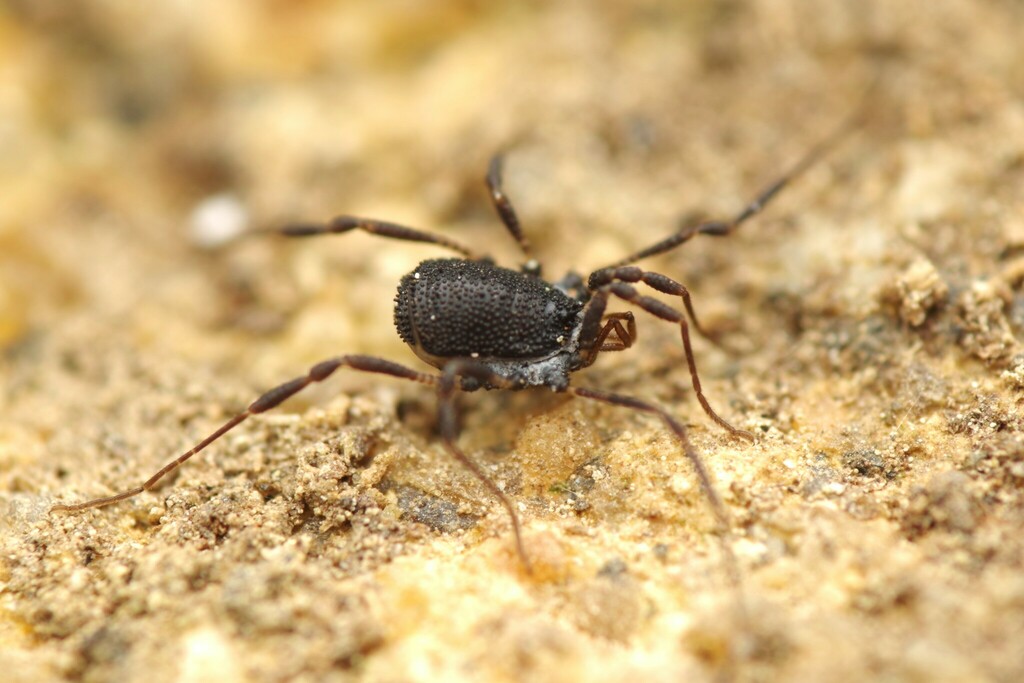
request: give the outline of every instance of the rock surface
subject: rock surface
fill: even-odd
[[[0,374],[0,495],[2,536],[0,656],[6,681],[215,681],[354,680],[706,681],[1020,680],[1024,675],[1024,350],[1024,114],[1020,3],[949,0],[928,5],[879,1],[600,2],[112,3],[19,2],[0,10]],[[222,245],[234,232],[352,212],[439,231],[515,265],[521,258],[490,209],[481,179],[491,154],[506,150],[505,185],[548,276],[605,265],[672,232],[682,216],[729,216],[855,109],[874,80],[864,125],[733,237],[700,239],[642,264],[688,285],[703,323],[738,353],[695,340],[706,395],[727,420],[758,435],[752,446],[720,431],[694,401],[677,329],[638,311],[638,346],[603,358],[574,381],[659,402],[685,421],[730,511],[741,592],[732,581],[714,518],[687,461],[657,419],[544,392],[465,395],[462,444],[518,504],[535,573],[523,573],[504,511],[438,444],[430,389],[374,376],[344,375],[238,427],[156,489],[116,506],[72,515],[48,515],[49,506],[133,487],[270,387],[337,353],[371,353],[420,367],[392,329],[392,299],[400,277],[441,250],[353,234],[295,243],[259,238]]]

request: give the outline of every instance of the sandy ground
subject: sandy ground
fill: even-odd
[[[1024,439],[1022,419],[1024,299],[1024,6],[1008,0],[918,3],[773,0],[722,2],[369,2],[65,3],[13,0],[0,7],[0,498],[3,545],[0,667],[5,681],[531,680],[1016,681],[1024,677]],[[680,449],[656,418],[542,392],[464,395],[462,445],[516,501],[535,573],[523,572],[504,509],[444,452],[434,431],[434,397],[427,387],[349,372],[236,429],[158,488],[116,506],[72,515],[47,514],[51,503],[102,496],[137,484],[270,387],[337,353],[371,353],[422,367],[396,336],[390,317],[397,279],[440,250],[357,235],[293,243],[258,238],[220,249],[205,248],[211,206],[249,229],[355,212],[440,231],[516,265],[521,258],[490,209],[481,179],[490,155],[507,150],[506,186],[550,276],[600,266],[671,233],[681,216],[729,216],[857,107],[875,79],[864,125],[733,237],[700,239],[643,265],[687,284],[705,323],[737,351],[695,342],[708,398],[729,421],[758,435],[752,446],[717,429],[695,403],[676,329],[641,312],[638,347],[606,356],[573,381],[654,400],[686,422],[734,519],[724,538]],[[737,558],[743,591],[731,582],[721,539]]]

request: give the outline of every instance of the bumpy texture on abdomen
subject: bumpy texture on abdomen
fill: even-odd
[[[478,356],[482,358],[538,358],[557,352],[568,340],[583,305],[544,281],[486,262],[455,259],[426,260],[402,279],[396,296],[395,323],[401,338],[412,347],[418,345],[429,354],[446,358]]]

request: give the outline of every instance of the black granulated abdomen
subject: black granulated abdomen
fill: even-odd
[[[395,323],[400,336],[408,344],[438,358],[474,357],[516,359],[542,358],[557,352],[569,341],[583,305],[543,280],[485,262],[456,259],[426,260],[401,280],[396,298]]]

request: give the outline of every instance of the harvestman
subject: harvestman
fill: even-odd
[[[674,435],[695,470],[701,486],[724,533],[729,533],[729,516],[703,462],[688,437],[686,427],[659,406],[630,396],[570,385],[569,375],[592,364],[601,352],[628,350],[638,337],[632,312],[605,312],[610,298],[621,299],[660,319],[678,325],[694,391],[706,415],[732,435],[753,441],[752,433],[735,428],[713,410],[702,390],[692,349],[687,315],[696,332],[709,339],[697,320],[687,288],[667,276],[631,265],[636,261],[670,251],[698,235],[727,236],[761,211],[783,188],[821,158],[851,126],[848,122],[814,148],[731,218],[682,227],[675,233],[590,274],[586,280],[572,271],[556,282],[545,281],[512,205],[502,188],[502,157],[493,157],[485,178],[495,210],[526,258],[518,271],[499,267],[489,258],[443,236],[384,221],[343,215],[324,223],[296,224],[262,232],[288,237],[307,237],[361,230],[376,236],[440,246],[460,255],[456,258],[425,260],[401,280],[396,298],[395,323],[400,336],[422,360],[442,371],[438,375],[421,372],[390,361],[366,355],[342,355],[316,364],[306,374],[266,391],[240,413],[136,487],[108,496],[73,504],[55,504],[50,510],[72,512],[119,502],[154,487],[166,475],[251,416],[268,411],[311,384],[323,381],[342,367],[415,381],[437,390],[439,430],[446,449],[502,503],[511,518],[517,551],[526,569],[530,568],[517,512],[510,499],[479,466],[459,448],[454,395],[456,391],[542,387],[607,404],[635,409],[658,416]],[[640,293],[634,283],[681,299],[686,315],[657,299]]]

